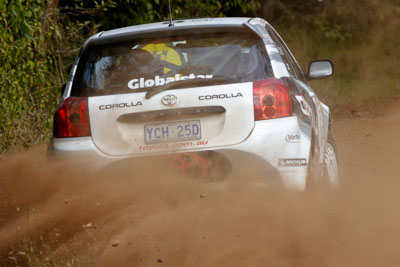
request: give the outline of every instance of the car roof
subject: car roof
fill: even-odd
[[[146,24],[142,24],[121,28],[105,31],[95,35],[94,37],[110,37],[131,34],[153,31],[172,29],[181,29],[205,27],[230,27],[239,26],[243,25],[243,23],[247,22],[252,18],[244,17],[236,17],[234,18],[230,17],[228,18],[203,18],[185,19],[181,19],[173,20],[174,27],[169,27],[169,21],[165,21],[161,22]]]

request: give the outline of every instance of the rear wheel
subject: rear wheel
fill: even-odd
[[[308,190],[315,190],[325,186],[330,187],[337,187],[339,183],[338,164],[336,145],[333,136],[329,131],[328,135],[328,139],[325,147],[324,154],[324,159],[322,169],[319,174],[315,172],[311,164],[309,167],[307,179],[306,186]]]
[[[339,183],[338,161],[337,156],[336,144],[331,133],[329,131],[328,136],[328,141],[325,147],[324,156],[324,168],[323,181],[327,183],[330,186],[336,187]]]

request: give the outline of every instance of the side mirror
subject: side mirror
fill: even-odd
[[[333,75],[334,71],[333,63],[329,60],[318,60],[316,61],[311,61],[309,65],[308,71],[306,75],[307,80],[312,80],[324,78]]]

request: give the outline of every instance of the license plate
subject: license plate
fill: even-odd
[[[145,143],[150,144],[170,142],[175,142],[195,140],[201,140],[201,125],[200,120],[189,120],[187,121],[182,121],[170,122],[151,124],[145,124],[144,128],[145,138]]]

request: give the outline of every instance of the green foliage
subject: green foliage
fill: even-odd
[[[169,20],[169,5],[167,0],[134,0],[118,1],[108,0],[102,1],[100,6],[98,1],[65,0],[60,2],[61,12],[68,13],[68,16],[75,21],[89,21],[100,26],[98,30],[107,30],[120,27],[166,20]],[[244,0],[223,1],[209,0],[171,0],[171,7],[172,15],[174,19],[180,18],[203,17],[216,17],[229,15],[232,16],[242,16],[248,14],[254,14],[260,6],[260,0],[252,0],[248,1]]]
[[[13,0],[8,3],[3,1],[0,4],[0,55],[0,72],[1,76],[0,83],[0,154],[11,147],[20,146],[27,146],[48,139],[51,123],[51,114],[54,110],[54,103],[56,99],[57,89],[61,82],[55,66],[56,59],[53,53],[45,47],[46,40],[52,36],[51,31],[45,32],[43,26],[43,19],[46,9],[46,1],[23,1]]]
[[[332,46],[339,46],[344,47],[350,44],[364,40],[365,35],[376,21],[377,17],[378,4],[373,1],[341,0],[320,1],[318,0],[273,0],[264,2],[263,9],[266,18],[275,24],[279,28],[283,30],[289,30],[294,29],[299,30],[304,34],[314,35],[320,43],[326,44]]]

